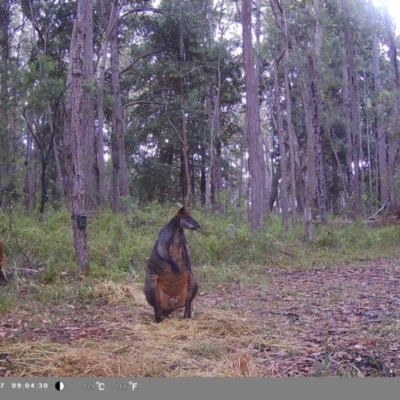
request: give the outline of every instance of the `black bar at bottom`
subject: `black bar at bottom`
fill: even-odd
[[[154,400],[201,400],[210,399],[233,400],[237,399],[244,400],[273,399],[292,400],[336,400],[340,399],[363,400],[400,400],[400,378],[394,378],[236,378],[17,378],[0,378],[0,400],[123,400],[127,399]]]

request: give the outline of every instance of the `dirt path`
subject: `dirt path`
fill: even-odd
[[[20,289],[20,301],[16,312],[3,315],[0,319],[0,375],[29,376],[329,376],[400,376],[400,264],[395,260],[382,260],[310,271],[266,269],[264,278],[252,287],[245,287],[239,283],[215,285],[202,285],[202,294],[195,299],[194,319],[182,320],[183,310],[172,315],[170,319],[160,324],[153,323],[153,311],[146,303],[139,284],[119,284],[104,282],[93,287],[85,299],[44,303],[34,300],[39,288],[27,284]],[[31,304],[23,303],[25,297]]]

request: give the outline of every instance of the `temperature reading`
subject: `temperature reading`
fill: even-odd
[[[132,388],[133,391],[137,386],[137,383],[135,382],[129,381],[129,384]]]
[[[106,389],[104,388],[105,384],[104,383],[97,381],[96,380],[96,385],[97,385],[99,390],[102,391],[103,391]]]

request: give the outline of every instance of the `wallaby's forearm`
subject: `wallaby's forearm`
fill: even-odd
[[[167,246],[163,245],[163,243],[159,243],[157,247],[157,251],[159,256],[164,260],[170,264],[171,266],[172,271],[176,273],[179,273],[180,271],[178,264],[173,260],[168,251],[168,250]]]

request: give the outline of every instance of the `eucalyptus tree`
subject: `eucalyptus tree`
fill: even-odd
[[[64,134],[69,136],[69,142],[71,146],[71,165],[69,169],[71,173],[70,179],[72,186],[70,210],[72,215],[71,218],[75,252],[77,263],[83,273],[88,274],[90,270],[89,259],[89,252],[87,244],[87,237],[86,194],[87,176],[85,166],[85,132],[84,104],[85,98],[84,82],[85,72],[85,53],[88,46],[86,42],[91,40],[91,36],[86,33],[92,29],[91,22],[91,18],[87,16],[91,11],[91,0],[77,0],[77,14],[71,38],[70,55],[69,84],[67,88],[66,110],[68,117],[68,131]]]
[[[26,38],[29,45],[26,50],[27,61],[20,59],[21,70],[20,74],[24,84],[24,89],[20,88],[19,109],[26,123],[27,131],[27,141],[35,147],[40,160],[41,200],[39,212],[42,214],[49,197],[48,189],[52,182],[56,182],[59,190],[53,190],[54,196],[63,199],[65,190],[63,183],[62,169],[58,149],[63,145],[62,138],[61,122],[62,118],[62,101],[64,90],[69,41],[68,31],[72,26],[74,16],[73,3],[53,1],[49,2],[26,0],[21,0],[21,6],[22,16],[28,21],[25,25],[29,29],[30,35]],[[28,149],[27,156],[27,182],[35,176],[32,172],[32,161],[30,157],[30,149]],[[35,194],[32,192],[33,182],[28,182],[27,187],[31,191],[27,194],[31,197]],[[51,171],[47,171],[51,165]],[[53,170],[57,172],[53,175]],[[55,178],[50,178],[51,174]]]
[[[384,7],[383,12],[386,31],[386,43],[388,47],[388,55],[390,62],[391,71],[390,72],[390,82],[394,84],[389,86],[392,88],[392,98],[391,123],[389,127],[388,144],[388,185],[390,208],[393,211],[397,209],[397,199],[395,178],[398,153],[398,146],[400,138],[400,116],[400,77],[398,61],[396,37],[394,31],[394,25],[392,20],[390,17],[387,7]]]
[[[252,232],[258,232],[264,230],[265,182],[265,178],[263,175],[263,168],[264,164],[260,149],[262,146],[260,130],[260,121],[258,91],[259,82],[256,75],[255,68],[255,62],[253,53],[252,28],[252,0],[242,0],[241,18],[243,38],[243,62],[245,79],[246,99],[246,131],[248,143],[249,161],[249,169],[251,185],[250,190],[250,204],[249,221]]]
[[[10,158],[12,146],[13,145],[11,135],[8,134],[10,128],[9,123],[10,119],[9,116],[8,87],[8,78],[7,80],[9,66],[10,48],[9,36],[10,32],[10,20],[11,16],[10,5],[10,0],[2,0],[0,3],[0,25],[1,64],[0,101],[1,106],[0,113],[2,119],[2,123],[0,131],[0,143],[2,150],[0,157],[0,205],[3,205],[6,201],[6,192],[11,193],[14,191],[13,184],[13,166],[14,164]]]
[[[182,201],[187,197],[189,182],[194,202],[206,201],[206,191],[214,203],[222,186],[222,178],[229,173],[228,163],[221,154],[229,144],[235,128],[232,108],[240,102],[241,84],[240,60],[232,55],[233,43],[224,37],[226,26],[221,22],[222,4],[211,10],[210,0],[186,3],[172,2],[160,2],[160,15],[148,15],[131,19],[129,28],[136,40],[130,44],[130,55],[136,61],[123,70],[122,90],[125,94],[124,103],[127,117],[127,133],[126,138],[128,158],[133,169],[133,190],[141,201],[159,200]],[[185,152],[184,128],[183,121],[186,125],[187,148]],[[215,151],[214,165],[212,165],[212,146]],[[182,39],[185,54],[182,58]],[[186,151],[188,165],[184,162]],[[185,122],[181,109],[185,110]],[[210,33],[214,29],[216,38]],[[211,147],[211,137],[215,139]],[[211,187],[207,188],[207,180]]]

